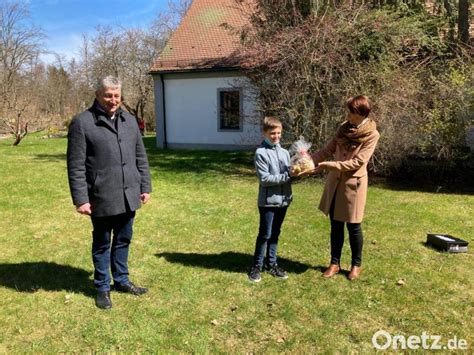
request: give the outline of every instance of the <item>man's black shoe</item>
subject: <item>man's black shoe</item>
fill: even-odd
[[[97,307],[101,309],[108,309],[112,308],[112,304],[109,291],[98,291],[95,301]]]
[[[125,284],[114,284],[114,289],[119,292],[129,293],[135,295],[139,296],[148,292],[148,288],[140,287],[135,286],[132,282],[129,282]]]

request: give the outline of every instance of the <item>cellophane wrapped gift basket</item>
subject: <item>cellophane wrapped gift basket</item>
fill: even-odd
[[[290,171],[295,175],[300,175],[304,173],[309,172],[315,169],[314,163],[309,153],[309,150],[312,144],[308,142],[301,136],[297,141],[292,144],[289,150],[291,156],[290,163]]]

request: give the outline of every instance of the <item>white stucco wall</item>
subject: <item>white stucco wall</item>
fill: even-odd
[[[260,142],[261,138],[260,118],[257,110],[254,90],[252,89],[248,79],[236,73],[223,72],[219,73],[197,73],[167,74],[163,75],[164,87],[166,130],[166,139],[169,146],[185,145],[208,146],[212,149],[212,145],[235,146],[255,146]],[[218,90],[226,88],[242,88],[243,96],[243,120],[242,131],[220,131],[218,123]]]

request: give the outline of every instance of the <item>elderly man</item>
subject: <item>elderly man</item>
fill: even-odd
[[[97,290],[96,302],[97,308],[108,309],[112,307],[110,296],[111,279],[109,269],[111,269],[115,290],[136,295],[147,293],[148,289],[136,286],[129,280],[128,263],[129,246],[132,238],[135,211],[150,199],[151,183],[147,157],[136,118],[121,109],[121,82],[115,77],[109,76],[99,81],[96,91],[96,98],[91,108],[81,113],[72,120],[68,134],[67,162],[69,183],[73,202],[78,213],[90,216],[93,225],[92,240],[92,255],[94,267],[94,284]]]

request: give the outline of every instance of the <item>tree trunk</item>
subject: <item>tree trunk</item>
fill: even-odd
[[[15,134],[15,140],[13,144],[13,146],[17,146],[26,135],[27,135],[28,131],[28,123],[27,123],[24,125],[23,132],[20,126],[18,128]]]
[[[458,27],[458,37],[462,43],[469,43],[469,29],[470,25],[469,20],[469,0],[459,0],[459,4]]]
[[[444,5],[448,19],[449,23],[449,28],[448,37],[451,42],[454,42],[455,21],[453,14],[452,7],[450,1],[451,0],[444,0]]]
[[[15,138],[15,140],[13,144],[13,146],[17,146],[20,142],[22,139],[21,135],[17,134]]]

